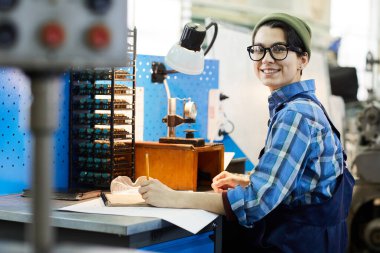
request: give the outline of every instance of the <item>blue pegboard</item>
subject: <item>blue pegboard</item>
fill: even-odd
[[[18,191],[21,188],[26,186],[29,175],[29,171],[31,161],[29,152],[31,144],[31,139],[28,131],[29,121],[29,115],[27,111],[30,105],[31,99],[31,93],[28,79],[22,72],[16,69],[6,68],[0,68],[0,115],[1,119],[0,130],[1,139],[0,144],[0,152],[1,156],[0,163],[0,194]]]
[[[32,100],[30,80],[21,70],[13,68],[0,68],[0,115],[1,119],[0,130],[1,139],[0,146],[1,157],[0,162],[0,194],[19,193],[22,189],[30,187],[32,162],[33,156],[33,139],[29,129],[30,121],[30,107]],[[60,97],[59,116],[59,125],[55,134],[54,159],[54,185],[57,187],[66,187],[68,174],[68,109],[68,96],[67,75],[63,75],[59,93]]]
[[[203,138],[207,138],[208,91],[218,88],[218,76],[219,62],[216,60],[206,60],[203,74],[193,76],[179,73],[169,74],[167,78],[169,88],[172,97],[186,98],[190,97],[196,103],[198,114],[196,119],[196,123],[190,125],[184,124],[176,127],[176,136],[181,137],[185,137],[184,130],[190,128],[197,130],[194,137]],[[164,62],[164,57],[158,56],[138,55],[136,62],[136,78],[138,87],[144,87],[144,135],[143,137],[145,141],[158,141],[159,138],[167,135],[167,128],[166,124],[162,123],[162,119],[167,113],[167,96],[163,84],[151,83],[151,76],[152,72],[151,68],[152,62]],[[182,116],[182,102],[177,101],[177,114]]]
[[[59,102],[60,104],[59,109],[58,122],[59,122],[57,130],[54,137],[55,144],[54,145],[55,159],[53,160],[54,168],[54,186],[57,188],[67,188],[69,183],[69,122],[70,114],[69,116],[70,90],[69,82],[70,80],[70,73],[68,72],[62,75],[59,97]]]

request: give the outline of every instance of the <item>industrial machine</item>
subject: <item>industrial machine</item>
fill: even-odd
[[[356,148],[356,154],[351,166],[357,178],[354,190],[351,209],[348,222],[350,234],[350,252],[380,252],[380,175],[379,171],[380,157],[380,106],[373,102],[364,107],[357,117],[357,122],[358,136]]]
[[[351,148],[355,151],[350,154],[353,159],[351,165],[352,170],[356,178],[351,208],[348,221],[350,240],[349,252],[380,252],[380,172],[379,168],[380,164],[380,103],[376,100],[374,95],[371,95],[373,91],[369,90],[370,96],[368,101],[364,103],[355,103],[347,108],[348,116],[348,121],[354,124],[347,123],[346,144],[346,148]],[[378,63],[378,61],[367,55],[367,70],[372,71],[372,65]]]

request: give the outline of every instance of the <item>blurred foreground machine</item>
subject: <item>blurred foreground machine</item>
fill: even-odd
[[[128,59],[127,26],[127,1],[95,0],[72,1],[58,0],[53,1],[49,0],[0,0],[0,66],[21,68],[31,80],[32,102],[30,109],[30,129],[33,136],[33,159],[31,180],[33,201],[32,205],[31,229],[28,230],[32,248],[34,253],[49,253],[53,252],[54,231],[51,225],[51,207],[50,203],[52,180],[52,169],[54,165],[54,132],[58,128],[59,102],[59,94],[62,74],[70,67],[124,67]]]

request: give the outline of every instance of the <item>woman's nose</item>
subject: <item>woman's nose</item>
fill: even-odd
[[[274,62],[274,60],[271,55],[269,50],[271,49],[266,49],[266,52],[262,60],[260,61],[265,62]]]

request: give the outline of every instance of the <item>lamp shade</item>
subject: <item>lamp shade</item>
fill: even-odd
[[[202,49],[199,51],[195,51],[182,47],[176,42],[169,51],[165,59],[166,64],[176,71],[186,74],[191,75],[197,75],[202,73],[204,68],[204,53]]]
[[[186,24],[183,31],[179,42],[172,46],[167,55],[165,59],[166,64],[175,70],[179,72],[191,75],[198,75],[203,72],[204,64],[204,58],[207,53],[212,46],[215,40],[217,33],[218,28],[216,23],[212,21],[206,28],[199,24],[195,23],[190,23]],[[212,26],[215,28],[214,33],[212,40],[207,48],[205,52],[200,48],[203,42],[206,35],[206,31]]]

